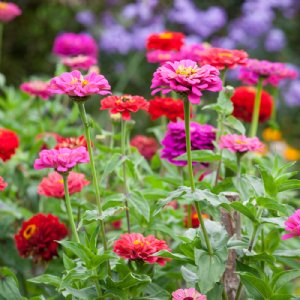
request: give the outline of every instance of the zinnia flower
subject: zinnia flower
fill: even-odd
[[[84,76],[77,70],[67,73],[63,73],[58,76],[53,78],[50,83],[50,91],[55,94],[66,94],[71,97],[86,97],[94,94],[105,95],[110,94],[110,90],[111,88],[108,82],[104,76],[93,72],[85,76]]]
[[[96,58],[92,56],[80,55],[79,56],[71,57],[66,57],[62,59],[62,64],[66,66],[71,68],[72,70],[77,69],[87,70],[91,67],[97,64],[97,62]]]
[[[191,223],[191,227],[194,228],[198,228],[200,224],[197,212],[194,206],[192,206]],[[188,217],[187,206],[185,206],[185,209],[186,215],[184,219],[184,225],[187,229],[189,226],[189,222]],[[210,217],[206,214],[201,214],[203,219],[207,219]]]
[[[264,150],[264,145],[257,137],[251,138],[249,138],[243,135],[232,134],[228,134],[228,135],[221,136],[219,144],[220,149],[227,149],[232,152],[236,152],[243,153],[250,151],[255,152],[263,152]]]
[[[167,128],[167,132],[164,138],[161,143],[164,147],[161,152],[161,157],[167,160],[174,165],[183,166],[188,163],[184,160],[173,160],[177,157],[185,153],[186,153],[185,126],[183,121],[175,123],[172,122],[168,124]],[[191,142],[191,150],[210,150],[214,148],[213,143],[215,139],[215,133],[216,129],[212,126],[199,124],[195,122],[190,122]]]
[[[74,56],[83,55],[96,57],[98,53],[97,43],[90,35],[86,34],[67,33],[63,33],[56,37],[54,42],[53,53],[59,56]]]
[[[130,234],[122,234],[119,240],[115,241],[114,246],[114,252],[121,257],[125,259],[134,260],[142,260],[151,264],[157,263],[162,266],[166,264],[169,259],[155,256],[151,256],[155,253],[161,250],[166,250],[171,251],[165,241],[156,239],[152,234],[146,237],[139,233],[132,233]]]
[[[48,197],[59,198],[64,198],[65,195],[64,190],[63,177],[59,173],[55,172],[50,172],[47,177],[44,177],[38,187],[38,194]],[[70,195],[80,192],[84,187],[91,183],[85,179],[85,175],[80,173],[70,172],[68,175],[68,187]]]
[[[19,145],[19,141],[18,137],[16,133],[10,130],[2,128],[0,128],[0,157],[4,162],[10,159],[15,153]]]
[[[181,58],[179,52],[172,51],[154,50],[146,53],[147,61],[150,63],[158,63],[162,64],[169,61],[175,61]]]
[[[35,160],[34,164],[34,168],[37,170],[47,168],[54,168],[58,172],[67,172],[71,170],[75,166],[80,163],[85,163],[89,162],[89,156],[86,148],[82,146],[74,149],[65,148],[46,150],[42,150],[39,154],[39,158]]]
[[[166,94],[172,91],[174,91],[187,96],[189,101],[194,104],[198,104],[203,90],[215,91],[220,91],[222,88],[222,82],[219,76],[219,72],[216,68],[209,65],[205,65],[200,68],[197,63],[191,60],[180,60],[182,61],[168,62],[157,69],[153,76],[151,88],[153,89],[152,94],[153,95],[159,92]]]
[[[201,294],[193,288],[188,288],[190,289],[179,289],[173,292],[172,295],[172,300],[206,300],[207,298],[206,296]]]
[[[39,97],[45,100],[47,100],[52,94],[49,90],[49,83],[39,80],[33,80],[35,81],[26,82],[22,84],[21,83],[20,89],[26,93],[32,96]]]
[[[178,56],[181,58],[178,60],[187,60],[185,59],[196,61],[196,62],[200,60],[200,55],[202,52],[202,51],[206,49],[205,45],[203,44],[192,44],[190,45],[185,45],[181,48],[179,54],[178,52]]]
[[[55,149],[65,148],[74,149],[75,149],[82,146],[86,148],[87,148],[87,142],[84,136],[85,135],[82,135],[78,137],[69,137],[67,138],[61,137],[57,144],[56,143]]]
[[[283,156],[286,160],[291,161],[296,161],[300,159],[300,151],[297,149],[289,145],[286,145],[286,148],[284,149]]]
[[[179,51],[182,46],[183,46],[184,42],[184,36],[182,33],[178,32],[163,32],[165,33],[153,34],[152,34],[148,37],[146,46],[147,50],[162,50],[166,51],[175,50]]]
[[[101,105],[100,110],[110,109],[110,113],[112,114],[121,113],[123,121],[124,120],[129,120],[132,118],[131,117],[130,113],[139,111],[140,110],[145,110],[147,111],[149,107],[149,104],[144,97],[140,96],[124,95],[120,96],[109,96],[103,99],[100,103]]]
[[[34,139],[38,141],[41,140],[44,142],[42,146],[41,145],[41,150],[48,149],[50,147],[51,149],[51,140],[53,140],[57,142],[58,144],[61,140],[65,139],[63,137],[56,133],[50,132],[45,132],[38,134]]]
[[[204,65],[208,64],[215,67],[220,70],[226,69],[227,68],[231,69],[236,67],[240,65],[244,65],[246,64],[248,59],[248,55],[245,51],[241,50],[232,50],[220,48],[215,48],[211,47],[213,48],[208,48],[202,51],[199,56],[200,56],[199,64]]]
[[[6,188],[8,184],[4,181],[3,177],[0,176],[0,191],[2,191]]]
[[[57,250],[58,246],[57,241],[61,240],[66,237],[68,232],[66,226],[62,223],[60,223],[58,217],[51,214],[46,215],[39,213],[28,220],[23,222],[22,226],[18,233],[15,236],[15,240],[16,246],[21,257],[25,258],[32,257],[34,261],[50,261],[54,256],[58,256]]]
[[[2,2],[1,0],[0,5],[0,21],[3,22],[8,22],[12,20],[16,17],[22,14],[22,12],[20,8],[15,4],[10,2]]]
[[[230,98],[233,103],[234,107],[233,115],[237,118],[243,121],[251,123],[252,119],[253,111],[255,100],[256,92],[256,88],[252,87],[242,86],[235,89],[233,96]],[[273,99],[271,95],[266,91],[262,91],[260,107],[259,114],[259,122],[265,122],[271,117],[273,108]]]
[[[289,232],[291,233],[284,234],[282,237],[282,240],[284,240],[295,237],[300,237],[300,209],[297,209],[294,214],[289,217],[285,223],[285,230]]]
[[[132,146],[138,149],[139,153],[143,156],[148,160],[151,160],[157,151],[159,147],[159,146],[155,138],[145,136],[141,135],[137,135],[131,139],[130,144]]]
[[[281,131],[278,130],[273,128],[265,128],[262,133],[262,138],[263,136],[264,141],[268,142],[272,142],[281,141],[282,139],[282,135]]]
[[[151,120],[155,120],[163,116],[164,116],[168,119],[174,122],[179,118],[184,120],[184,104],[182,100],[178,99],[169,98],[155,97],[154,99],[150,100],[149,110],[148,111],[151,117]]]

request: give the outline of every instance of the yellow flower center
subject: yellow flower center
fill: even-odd
[[[247,145],[248,143],[249,142],[245,141],[237,139],[235,142],[237,143],[235,144],[243,145]]]
[[[23,235],[26,240],[30,239],[35,232],[36,232],[37,228],[37,226],[33,224],[30,225],[29,224],[25,230],[24,229]]]
[[[58,182],[56,183],[63,184],[64,180],[63,182],[63,179],[61,179],[57,181]]]
[[[82,80],[82,83],[81,81],[83,88],[85,86],[89,83],[88,80],[84,80],[86,79]]]
[[[173,36],[173,34],[168,32],[163,33],[159,34],[159,37],[162,39],[171,39]]]
[[[143,246],[145,244],[139,240],[134,240],[133,243],[135,245],[139,245]]]
[[[219,56],[224,57],[233,57],[233,54],[229,52],[223,52],[219,54]]]
[[[190,76],[196,73],[198,71],[193,67],[186,67],[182,65],[181,65],[177,68],[176,73],[177,74],[186,76]]]
[[[7,8],[8,4],[4,2],[0,2],[0,9],[4,9]]]

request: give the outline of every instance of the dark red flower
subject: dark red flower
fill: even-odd
[[[114,246],[114,252],[121,257],[126,259],[135,260],[142,260],[151,264],[157,263],[162,266],[171,259],[154,256],[151,256],[155,253],[161,250],[166,250],[171,251],[165,241],[156,239],[154,236],[150,235],[146,237],[139,233],[132,233],[130,234],[125,234],[121,235],[119,240],[115,241]]]
[[[112,114],[121,113],[123,120],[130,120],[131,118],[130,112],[136,112],[140,110],[145,110],[147,111],[149,107],[149,102],[147,102],[145,98],[141,96],[123,95],[121,96],[109,96],[103,99],[100,104],[101,104],[100,110],[110,109],[110,113]]]
[[[116,230],[120,230],[122,225],[122,220],[120,219],[115,221],[114,221],[111,223],[113,228]]]
[[[141,135],[136,135],[135,137],[131,139],[130,144],[132,146],[138,149],[139,153],[143,156],[148,160],[151,160],[157,151],[159,147],[159,146],[155,138],[145,136]]]
[[[198,215],[194,206],[192,207],[191,222],[192,228],[198,228],[200,224],[198,217]],[[186,214],[185,218],[184,219],[184,225],[187,229],[189,227],[188,223],[187,206],[185,206]],[[203,219],[207,219],[210,217],[206,214],[201,214]]]
[[[177,121],[177,118],[184,119],[184,105],[182,100],[178,99],[169,98],[155,97],[154,99],[150,100],[149,110],[148,111],[151,117],[151,120],[155,120],[163,116],[172,121],[175,122]]]
[[[179,32],[163,32],[165,33],[156,34],[152,34],[148,37],[146,46],[147,50],[165,50],[163,51],[175,50],[179,51],[183,45],[184,43],[184,34],[183,34]]]
[[[10,159],[13,154],[14,156],[16,149],[17,149],[19,145],[19,141],[18,137],[16,133],[10,130],[2,128],[0,128],[0,157],[4,162]]]
[[[235,89],[235,91],[231,99],[233,103],[234,107],[233,115],[237,118],[243,121],[251,123],[252,117],[256,91],[257,90],[253,87],[243,86]],[[264,122],[268,120],[271,116],[273,107],[273,99],[271,95],[266,91],[262,91],[261,104],[260,103],[259,122]]]
[[[7,184],[1,176],[0,177],[0,191],[3,191],[7,186]]]
[[[87,142],[84,136],[82,135],[78,137],[76,137],[60,138],[60,139],[55,147],[55,149],[65,148],[74,149],[83,146],[86,148],[87,148]]]
[[[66,237],[68,232],[66,226],[62,223],[60,223],[58,217],[50,214],[46,215],[40,213],[35,215],[27,221],[24,221],[20,230],[15,236],[15,240],[16,246],[21,257],[25,258],[32,257],[34,261],[50,261],[53,257],[58,255],[57,251],[58,245],[57,241],[61,240]]]

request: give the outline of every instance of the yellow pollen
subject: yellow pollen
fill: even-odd
[[[62,184],[63,184],[63,179],[61,179],[56,182]]]
[[[163,39],[171,39],[173,36],[173,34],[168,32],[163,33],[159,34],[159,37]]]
[[[181,65],[177,68],[176,73],[177,74],[187,76],[189,76],[194,74],[198,71],[192,67],[186,67],[182,65]]]
[[[0,9],[4,9],[8,6],[7,3],[1,2],[0,5]]]
[[[33,224],[32,224],[28,226],[26,226],[28,227],[24,230],[23,235],[26,240],[30,239],[35,232],[36,232],[37,228],[37,226]]]
[[[145,244],[139,240],[134,240],[133,243],[135,245],[139,245],[143,246]]]
[[[86,80],[82,80],[81,84],[82,82],[82,86],[86,86],[89,82]]]
[[[233,57],[233,54],[231,53],[225,52],[223,52],[219,54],[221,57]]]
[[[238,140],[234,141],[238,144],[242,145],[246,145],[249,143],[246,141]]]

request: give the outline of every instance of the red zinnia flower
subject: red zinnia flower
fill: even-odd
[[[19,141],[18,137],[16,133],[10,130],[2,128],[0,128],[0,158],[4,161],[6,161],[10,159],[13,154],[14,156],[17,147],[19,146]]]
[[[237,118],[246,122],[251,122],[252,118],[254,104],[256,92],[256,89],[253,87],[242,86],[235,89],[235,91],[231,99],[233,103],[234,107],[233,115]],[[273,107],[273,99],[270,94],[265,91],[262,91],[261,104],[260,103],[259,121],[264,122],[268,120],[271,116]]]
[[[245,51],[241,50],[233,50],[218,48],[208,48],[200,52],[199,56],[200,56],[199,64],[202,65],[208,64],[215,67],[220,70],[222,70],[226,68],[234,68],[239,65],[244,65],[247,63],[248,55]]]
[[[172,121],[175,122],[177,121],[177,118],[184,119],[184,106],[183,101],[179,99],[167,98],[155,97],[154,99],[150,100],[149,111],[148,111],[151,117],[151,120],[155,120],[163,116]]]
[[[192,228],[198,228],[200,224],[198,217],[197,211],[196,210],[194,206],[192,206],[191,222]],[[188,216],[186,215],[186,217],[184,219],[184,225],[187,229],[189,223],[188,220]],[[207,219],[210,217],[206,214],[201,214],[203,219]],[[187,206],[185,206],[186,213],[187,213]]]
[[[136,112],[140,110],[145,110],[147,111],[149,107],[149,102],[147,102],[145,98],[140,96],[124,95],[121,96],[109,96],[105,98],[101,101],[101,106],[100,110],[110,109],[110,113],[112,114],[121,113],[123,120],[130,120],[131,118],[130,112]]]
[[[161,250],[166,250],[171,251],[165,241],[156,239],[154,236],[150,235],[146,237],[139,233],[133,233],[129,234],[125,234],[121,235],[119,240],[115,241],[114,246],[114,252],[121,257],[126,259],[135,260],[142,260],[151,264],[157,263],[162,266],[165,265],[166,261],[169,261],[171,259],[153,256],[151,256],[155,253]]]
[[[156,34],[152,34],[148,37],[146,46],[147,50],[165,50],[163,51],[175,50],[179,51],[183,45],[184,43],[184,37],[185,37],[182,33],[178,32],[163,32],[165,33]]]
[[[0,177],[0,191],[3,191],[7,186],[7,184],[1,176]]]
[[[141,135],[136,135],[135,137],[131,139],[130,144],[132,146],[138,149],[139,153],[143,156],[148,160],[151,160],[157,151],[159,147],[159,146],[155,138],[145,136]]]
[[[65,148],[74,149],[82,146],[86,148],[87,148],[87,142],[84,136],[83,135],[78,137],[74,137],[62,138],[60,139],[55,147],[55,149]]]
[[[57,251],[58,245],[57,241],[61,240],[67,236],[67,230],[66,226],[62,223],[60,223],[58,217],[50,214],[47,215],[39,213],[27,221],[24,221],[20,230],[15,236],[15,240],[16,246],[21,257],[25,258],[32,257],[34,261],[42,261],[40,260],[48,261],[52,259],[53,257],[58,255]]]

